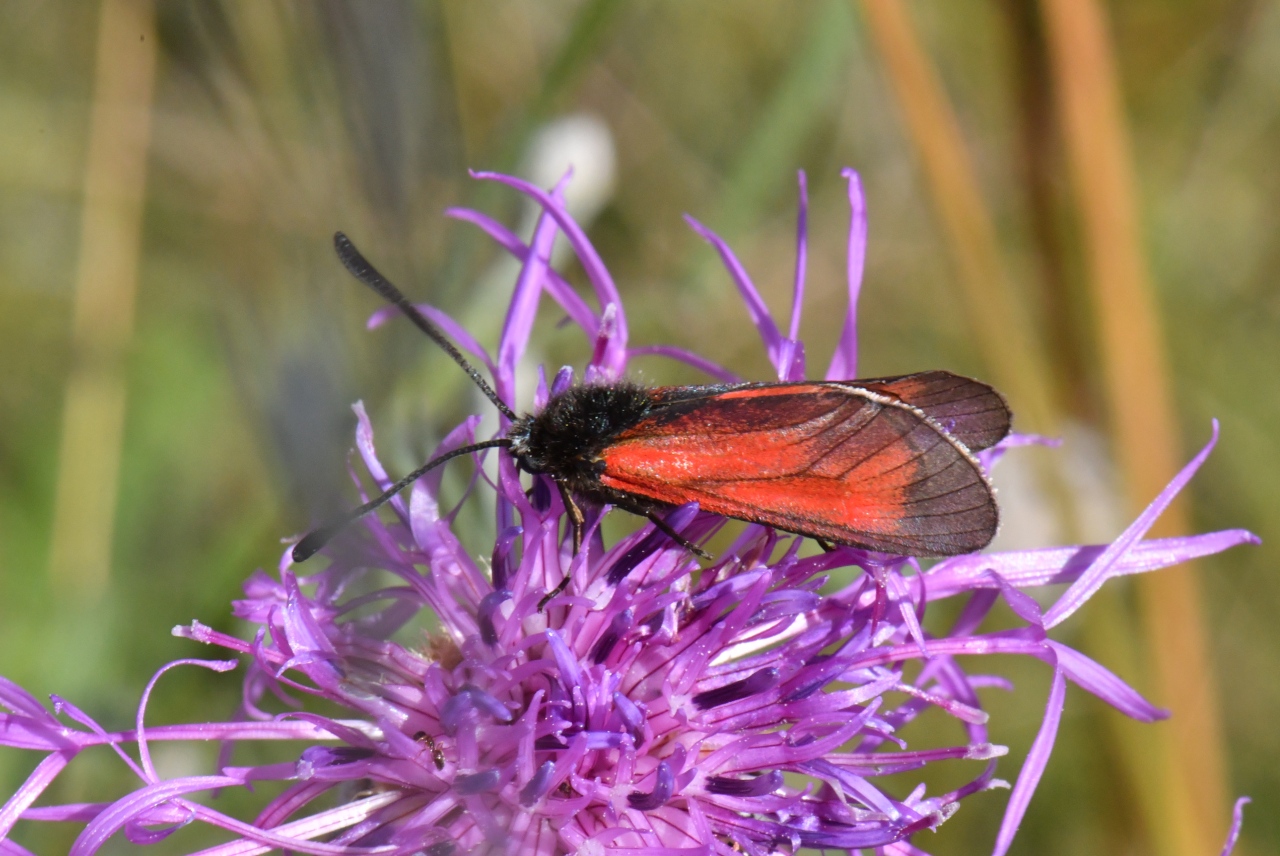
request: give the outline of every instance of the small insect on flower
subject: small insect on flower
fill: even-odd
[[[1001,395],[985,384],[940,370],[897,377],[827,382],[752,383],[650,388],[626,382],[576,385],[552,397],[538,414],[518,416],[438,328],[364,258],[345,235],[337,233],[334,247],[347,270],[400,310],[451,356],[511,424],[505,436],[455,449],[428,462],[368,502],[308,534],[293,548],[294,561],[304,561],[324,546],[340,528],[380,506],[421,476],[452,458],[494,447],[506,447],[524,472],[549,475],[559,489],[573,527],[574,553],[580,550],[584,518],[577,501],[620,508],[645,517],[677,543],[705,558],[706,554],[666,522],[663,512],[694,501],[704,511],[838,544],[900,555],[951,556],[983,549],[995,534],[999,518],[992,487],[973,453],[994,445],[1010,431],[1010,411]]]

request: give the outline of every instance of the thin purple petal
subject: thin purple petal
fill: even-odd
[[[0,840],[4,839],[22,814],[35,802],[54,779],[78,753],[74,750],[61,750],[51,753],[41,760],[35,769],[14,794],[0,809]]]
[[[33,718],[46,720],[50,724],[56,727],[58,722],[46,709],[44,705],[34,696],[21,687],[0,675],[0,706],[18,713],[24,714]]]
[[[119,830],[141,811],[157,806],[186,794],[236,786],[242,783],[237,779],[226,776],[195,776],[179,779],[150,784],[109,806],[89,822],[73,844],[68,856],[93,856],[115,832]]]
[[[1212,437],[1200,452],[1173,478],[1169,484],[1121,535],[1099,557],[1045,614],[1045,628],[1054,627],[1072,614],[1092,596],[1113,574],[1114,566],[1143,536],[1201,466],[1216,444],[1219,432],[1216,418],[1212,424]]]
[[[144,689],[136,712],[135,723],[140,760],[142,768],[145,772],[147,781],[154,782],[159,779],[152,762],[144,722],[146,709],[152,692],[159,679],[168,671],[178,666],[189,665],[206,668],[216,672],[224,672],[234,669],[238,665],[236,661],[188,659],[181,659],[168,663],[156,672],[148,682]]]
[[[1232,822],[1223,848],[1221,852],[1222,856],[1231,856],[1242,828],[1244,806],[1253,801],[1248,797],[1241,797],[1234,803]]]
[[[588,278],[596,292],[601,306],[607,309],[610,305],[621,308],[621,299],[612,278],[600,257],[581,228],[573,219],[560,201],[533,185],[517,178],[489,172],[472,172],[473,178],[496,181],[512,187],[539,203],[557,222],[579,259]],[[616,319],[610,352],[602,363],[607,370],[616,374],[624,370],[627,339],[627,325],[620,313]]]
[[[652,355],[667,357],[689,365],[725,383],[738,383],[743,380],[740,376],[720,366],[714,362],[677,346],[642,346],[629,349],[629,358]]]
[[[469,353],[489,369],[491,376],[496,375],[496,366],[486,349],[471,335],[469,331],[445,312],[428,304],[414,304],[416,308],[433,323],[462,350]],[[388,306],[375,311],[367,321],[366,327],[371,330],[381,326],[391,319],[402,314],[401,310],[394,306]]]
[[[1071,681],[1116,708],[1129,717],[1145,722],[1154,722],[1168,718],[1169,711],[1156,707],[1112,672],[1085,655],[1063,644],[1049,641],[1049,645],[1055,652],[1062,670]]]
[[[764,343],[769,359],[781,377],[784,367],[780,364],[781,350],[783,338],[767,307],[746,271],[725,241],[693,217],[686,215],[685,220],[693,230],[717,251],[726,269],[742,296],[752,322]]]
[[[825,377],[829,380],[847,380],[857,377],[858,342],[857,331],[858,304],[865,263],[867,236],[867,220],[865,199],[858,173],[850,168],[841,171],[848,183],[848,196],[851,214],[846,264],[848,299],[845,323]]]
[[[1018,778],[1013,787],[1007,808],[999,830],[993,856],[1003,856],[1007,853],[1040,779],[1047,765],[1056,737],[1062,714],[1065,699],[1066,675],[1061,669],[1055,668],[1053,680],[1047,702],[1045,715]]]
[[[531,249],[525,260],[515,286],[502,331],[498,353],[498,392],[509,402],[514,401],[516,368],[526,349],[543,291],[551,253],[558,231],[556,221],[549,211],[544,211],[538,220],[531,243]],[[564,178],[551,194],[552,200],[563,205],[562,193]]]
[[[374,432],[363,403],[358,401],[352,407],[357,417],[356,447],[366,469],[381,492],[392,484],[394,480],[390,478],[377,457],[374,447]],[[402,519],[407,519],[407,510],[402,496],[397,496],[388,503]]]
[[[804,296],[807,265],[808,201],[807,180],[804,170],[799,170],[798,175],[799,199],[797,221],[796,259],[792,310],[788,334],[788,338],[798,342]]]
[[[928,571],[923,582],[928,600],[941,600],[969,591],[999,587],[999,582],[988,572],[994,572],[1011,585],[1022,588],[1074,582],[1107,551],[1107,544],[1074,547],[1048,548],[997,554],[974,554],[943,560]],[[1200,535],[1140,541],[1117,559],[1111,570],[1111,577],[1149,572],[1217,553],[1235,546],[1261,543],[1257,536],[1245,530],[1227,530]]]
[[[546,271],[545,290],[562,308],[571,320],[591,338],[595,337],[599,324],[598,316],[566,281],[555,270]],[[445,215],[476,225],[518,261],[524,264],[531,250],[509,229],[483,214],[469,209],[451,208],[445,211]]]

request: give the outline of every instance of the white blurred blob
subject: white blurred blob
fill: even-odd
[[[152,762],[161,781],[200,775],[208,772],[216,754],[213,748],[191,743],[172,741],[157,741],[149,745]]]
[[[999,463],[992,475],[1000,508],[1001,527],[990,549],[994,552],[1058,546],[1076,543],[1105,543],[1115,538],[1127,524],[1116,481],[1114,467],[1101,436],[1091,428],[1075,422],[1067,422],[1062,431],[1062,445],[1055,449],[1022,448],[1010,450]],[[1044,484],[1041,467],[1045,465],[1047,455],[1048,465],[1057,468],[1073,508],[1066,514]],[[1075,531],[1068,531],[1067,521],[1073,517]]]
[[[1115,539],[1131,522],[1122,497],[1115,464],[1109,453],[1104,438],[1096,431],[1080,423],[1068,422],[1063,433],[1064,440],[1062,465],[1064,478],[1073,496],[1078,528],[1077,539],[1085,543],[1105,543]]]
[[[552,121],[534,134],[520,168],[521,176],[543,188],[550,189],[572,168],[573,174],[565,190],[565,203],[570,213],[581,226],[587,228],[613,196],[616,180],[616,150],[612,132],[602,119],[590,114],[573,114]],[[520,232],[526,239],[531,235],[535,219],[541,212],[540,207],[530,203],[525,212]],[[561,263],[568,248],[560,238],[553,253],[553,266]]]
[[[998,463],[990,475],[996,488],[1000,517],[1000,525],[996,536],[988,550],[992,552],[1014,551],[1064,543],[1065,532],[1058,510],[1047,495],[1041,484],[1043,477],[1038,470],[1039,462],[1033,459],[1048,454],[1059,454],[1061,450],[1044,450],[1031,447],[1023,449],[1011,449]]]

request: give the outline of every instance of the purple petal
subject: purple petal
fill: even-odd
[[[556,221],[549,211],[544,211],[537,221],[530,251],[523,264],[509,304],[498,351],[499,391],[507,401],[514,401],[516,368],[526,349],[542,294],[552,248],[558,233]],[[557,203],[562,204],[563,178],[550,197]]]
[[[375,750],[350,746],[311,746],[303,751],[295,765],[296,777],[302,780],[350,781],[369,774],[371,767],[370,761],[376,758]]]
[[[534,185],[514,177],[488,172],[472,172],[475,179],[496,181],[512,187],[539,203],[556,220],[579,259],[602,307],[614,306],[621,307],[621,300],[611,276],[592,244],[561,202]],[[612,372],[620,373],[625,366],[627,331],[625,319],[620,315],[615,321],[613,347],[603,365]]]
[[[1015,448],[1030,446],[1039,446],[1051,448],[1056,448],[1062,445],[1062,439],[1037,435],[1012,432],[993,446],[975,453],[984,470],[990,473],[1008,450]]]
[[[145,778],[142,770],[124,750],[118,742],[110,740],[110,734],[102,726],[73,704],[53,694],[51,698],[54,704],[55,711],[90,729],[102,742],[107,744],[128,767],[132,771],[141,778]]]
[[[187,810],[174,820],[159,822],[163,825],[156,826],[157,822],[153,817],[131,819],[124,827],[127,840],[132,844],[143,846],[152,845],[164,840],[196,819],[195,810]]]
[[[807,180],[804,170],[798,170],[799,199],[797,223],[796,260],[794,283],[792,312],[789,326],[788,339],[798,342],[804,295],[807,264],[807,226],[808,204]]]
[[[592,647],[589,659],[596,664],[604,663],[622,637],[630,630],[634,621],[634,614],[632,608],[627,608],[614,615],[606,629],[598,638]]]
[[[321,781],[295,783],[270,802],[254,819],[254,824],[262,828],[278,827],[294,814],[334,788],[334,783]]]
[[[34,696],[21,687],[5,677],[0,676],[0,705],[16,713],[20,713],[35,719],[43,720],[55,727],[59,727],[57,720],[50,714],[42,703]]]
[[[447,523],[442,521],[438,496],[445,472],[443,467],[438,467],[416,481],[410,489],[408,508],[408,520],[415,542],[433,559],[432,564],[436,564],[438,553],[453,559],[462,567],[470,566],[470,561]],[[455,449],[475,442],[475,432],[481,421],[480,416],[470,416],[447,434],[430,455],[434,459]]]
[[[559,633],[553,629],[548,629],[545,633],[549,646],[560,671],[560,678],[563,685],[567,687],[576,687],[582,684],[582,673],[578,661]]]
[[[184,665],[191,665],[206,668],[216,672],[225,672],[235,669],[238,664],[236,661],[216,661],[196,659],[179,659],[168,663],[155,672],[143,690],[136,712],[135,724],[140,761],[148,782],[155,782],[159,778],[152,763],[144,722],[146,709],[152,692],[160,677],[173,668]]]
[[[1109,548],[1105,544],[1076,547],[1049,548],[996,554],[974,554],[943,560],[926,574],[923,582],[928,600],[941,600],[968,591],[999,587],[999,583],[988,572],[996,572],[1000,578],[1019,588],[1072,582],[1097,562],[1098,558]],[[1260,543],[1260,538],[1245,530],[1226,530],[1209,534],[1141,541],[1117,559],[1111,570],[1111,576],[1144,573],[1220,552],[1238,545]]]
[[[647,533],[629,549],[611,562],[605,580],[611,585],[616,585],[629,575],[644,562],[665,546],[670,544],[669,536],[650,524]],[[665,520],[669,527],[683,534],[683,529],[698,515],[698,507],[696,503],[689,503],[668,513]]]
[[[572,366],[563,366],[557,373],[552,383],[550,390],[550,396],[555,397],[561,395],[573,386],[574,370]]]
[[[719,255],[728,273],[741,293],[752,322],[756,327],[766,348],[769,359],[781,375],[783,367],[779,363],[782,337],[762,298],[734,253],[724,240],[694,218],[686,214],[685,220],[696,233],[713,246]]]
[[[479,689],[471,688],[469,692],[476,708],[499,723],[509,723],[514,719],[514,715],[501,701],[490,694]]]
[[[784,785],[784,781],[782,773],[776,770],[767,772],[763,775],[750,779],[742,779],[726,777],[714,776],[708,778],[706,787],[709,792],[728,796],[749,797],[761,796],[772,793]]]
[[[797,245],[792,308],[788,336],[782,341],[779,356],[779,381],[800,381],[806,378],[805,346],[798,338],[803,305],[807,262],[807,223],[808,205],[807,182],[805,174],[802,169],[798,174],[799,198],[797,225]]]
[[[1252,801],[1249,797],[1241,797],[1234,803],[1232,822],[1223,848],[1221,852],[1222,856],[1231,856],[1241,830],[1243,822],[1243,807]]]
[[[585,332],[589,338],[594,338],[598,329],[599,318],[573,288],[556,271],[547,269],[544,289],[562,308],[571,320]],[[526,261],[531,250],[514,233],[496,221],[478,212],[469,209],[451,208],[445,210],[445,215],[476,225],[522,264]]]
[[[857,352],[858,348],[857,325],[858,300],[864,271],[867,236],[867,221],[865,200],[859,175],[856,171],[847,168],[841,172],[848,182],[848,196],[851,214],[846,263],[848,299],[845,323],[825,377],[829,380],[845,380],[857,377]]]
[[[796,382],[803,381],[806,376],[806,351],[803,343],[792,339],[783,339],[779,349],[779,381],[786,382]]]
[[[0,856],[35,856],[35,854],[18,844],[4,838],[0,838]]]
[[[1060,643],[1049,641],[1049,646],[1056,652],[1059,664],[1066,675],[1075,683],[1132,718],[1145,722],[1153,722],[1169,718],[1169,711],[1154,706],[1131,687],[1112,672],[1085,655]]]
[[[459,795],[473,795],[493,791],[501,784],[501,771],[494,769],[478,773],[457,776],[454,781],[454,788]]]
[[[195,807],[203,819],[239,835],[242,839],[264,845],[248,852],[266,852],[274,848],[326,856],[350,856],[351,849],[340,843],[321,843],[314,840],[354,826],[370,817],[379,809],[397,802],[401,796],[395,791],[385,791],[270,829],[263,829],[243,823],[201,807]],[[241,856],[247,851],[243,842],[232,842],[205,850],[193,856]]]
[[[1046,628],[1054,627],[1072,614],[1090,598],[1114,573],[1114,568],[1120,560],[1143,536],[1196,472],[1212,450],[1218,438],[1218,422],[1213,420],[1211,440],[1173,479],[1169,484],[1137,518],[1069,588],[1046,613],[1044,619]]]
[[[615,692],[613,698],[615,709],[619,717],[633,737],[638,735],[642,730],[644,723],[643,713],[637,705],[621,693]]]
[[[352,408],[357,417],[356,446],[365,467],[380,491],[384,490],[392,484],[394,480],[390,478],[377,457],[373,442],[374,434],[372,426],[362,402],[357,401]],[[403,496],[397,496],[388,503],[403,520],[407,520],[407,511]]]
[[[469,353],[489,369],[491,376],[496,376],[495,364],[485,348],[472,336],[468,330],[443,311],[428,304],[414,304],[416,308],[452,340],[460,349]],[[378,310],[371,315],[366,324],[367,329],[375,329],[394,317],[401,315],[401,310],[394,306],[387,306]]]
[[[491,646],[497,645],[499,639],[494,622],[495,617],[501,604],[511,599],[513,595],[511,591],[504,589],[500,589],[486,595],[481,601],[477,611],[478,615],[478,624],[482,640],[487,644]]]
[[[18,715],[0,715],[0,746],[48,752],[63,749],[73,749],[85,745],[91,745],[95,742],[92,738],[56,723],[51,727],[42,720],[33,720],[27,717]]]
[[[1061,669],[1055,668],[1044,719],[1011,792],[1010,799],[999,831],[993,856],[1004,856],[1011,846],[1014,837],[1049,759],[1060,723],[1065,698],[1066,680],[1065,674]]]
[[[78,750],[60,750],[49,754],[38,763],[36,768],[0,810],[0,840],[4,840],[19,818],[40,796],[53,780],[78,753]]]
[[[620,350],[618,346],[619,319],[621,312],[618,304],[611,304],[604,306],[590,362],[584,374],[584,383],[591,384],[616,380],[622,368],[615,363],[620,358],[625,365],[626,353],[625,347]]]
[[[839,788],[843,793],[860,801],[890,818],[898,817],[901,812],[892,799],[870,784],[862,777],[840,768],[825,759],[818,759],[808,764],[803,768],[820,777],[825,781]]]
[[[644,346],[629,349],[628,355],[631,359],[640,356],[654,355],[667,357],[689,365],[725,383],[741,383],[742,377],[720,366],[714,362],[677,346],[660,346]]]
[[[780,679],[780,671],[775,668],[766,668],[758,671],[746,678],[717,688],[698,693],[692,699],[692,703],[701,710],[707,710],[761,693],[777,685]]]
[[[29,809],[23,813],[22,819],[61,822],[87,822],[97,816],[108,804],[104,803],[72,803],[55,806],[46,806]],[[186,812],[169,812],[162,807],[157,811],[150,813],[146,817],[156,817],[158,822],[170,822],[186,815]]]
[[[1025,622],[1038,628],[1042,627],[1043,622],[1042,613],[1039,603],[1033,598],[1021,592],[998,575],[992,572],[1000,584],[1002,597],[1017,617]]]
[[[506,590],[507,582],[513,570],[514,558],[513,551],[516,541],[522,538],[524,531],[522,527],[512,526],[501,532],[496,540],[491,565],[491,571],[492,585],[500,590]]]
[[[666,804],[673,794],[675,782],[673,773],[670,766],[665,760],[658,764],[655,774],[655,782],[653,790],[647,793],[641,792],[634,792],[628,795],[628,803],[632,809],[640,811],[651,811]]]
[[[165,781],[148,785],[111,804],[87,824],[73,844],[68,856],[93,856],[113,834],[141,812],[186,794],[240,785],[239,780],[226,776],[196,776]]]
[[[549,760],[542,763],[529,781],[521,790],[519,799],[522,806],[529,808],[548,792],[550,784],[555,774],[555,763]]]

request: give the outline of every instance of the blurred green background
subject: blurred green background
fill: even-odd
[[[824,368],[842,316],[847,205],[841,167],[860,170],[870,206],[870,245],[861,316],[862,375],[945,368],[995,381],[1009,395],[1020,425],[1064,437],[1063,450],[1020,452],[1001,475],[1005,547],[1105,539],[1118,534],[1156,471],[1165,479],[1222,423],[1222,442],[1193,484],[1180,529],[1250,528],[1268,539],[1280,524],[1280,286],[1280,4],[1267,0],[914,3],[453,0],[449,2],[55,2],[8,0],[0,43],[0,672],[42,697],[57,692],[115,728],[128,727],[145,680],[167,660],[210,654],[168,632],[193,618],[238,633],[227,607],[250,570],[275,567],[285,538],[353,498],[344,468],[357,398],[370,406],[385,461],[408,470],[474,402],[459,373],[405,324],[365,333],[375,303],[333,260],[329,237],[341,227],[407,292],[447,309],[492,345],[513,271],[475,230],[442,217],[445,206],[470,204],[515,225],[528,215],[514,194],[468,180],[468,167],[540,176],[569,150],[580,163],[580,213],[626,298],[634,344],[682,344],[756,379],[770,374],[753,329],[711,252],[680,220],[689,211],[731,241],[779,317],[789,310],[798,168],[807,170],[812,201],[806,336],[812,374]],[[1252,794],[1241,853],[1280,852],[1280,680],[1277,554],[1270,543],[1198,562],[1187,586],[1162,599],[1125,584],[1055,631],[1207,732],[1125,728],[1120,715],[1073,689],[1055,755],[1014,848],[1015,853],[1208,853],[1225,831],[1228,797]],[[990,693],[994,740],[1011,746],[1000,775],[1012,781],[1038,725],[1049,675],[1041,664],[1008,663],[1019,693]],[[229,717],[239,698],[238,678],[182,669],[160,683],[149,722]],[[939,855],[989,852],[1006,795],[980,794],[920,846]],[[52,791],[61,800],[99,800],[131,786],[121,764],[105,755],[76,762]],[[548,366],[585,363],[587,346],[550,313],[537,335]],[[15,837],[40,853],[65,852],[74,830],[24,828]],[[10,794],[37,761],[33,754],[0,752],[0,790]],[[634,366],[650,382],[695,382],[698,374],[649,359]],[[1095,96],[1116,84],[1117,112]]]

